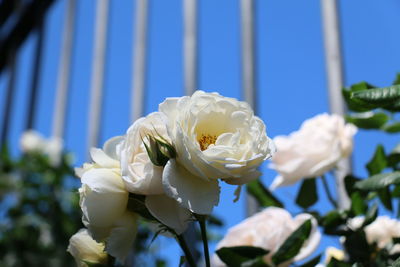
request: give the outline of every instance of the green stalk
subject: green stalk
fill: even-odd
[[[211,266],[210,263],[209,251],[208,244],[206,226],[206,216],[202,215],[196,215],[196,217],[199,223],[201,231],[201,238],[202,236],[204,255],[205,259],[206,267],[210,267]]]
[[[323,184],[325,190],[327,195],[328,199],[332,205],[336,208],[338,208],[338,204],[337,203],[333,197],[329,189],[329,187],[324,175],[321,176],[321,177]]]
[[[176,235],[177,240],[185,255],[186,259],[188,263],[191,267],[196,267],[196,264],[194,260],[192,255],[191,254],[190,250],[185,241],[183,235],[177,235],[176,233],[175,237]]]

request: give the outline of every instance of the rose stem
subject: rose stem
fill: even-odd
[[[204,254],[206,265],[206,267],[210,267],[211,266],[210,263],[209,251],[208,244],[206,226],[206,216],[202,215],[197,215],[194,217],[196,217],[198,221],[200,226],[202,239],[203,243]]]
[[[183,235],[179,235],[175,234],[176,237],[179,244],[183,251],[185,255],[186,259],[191,267],[196,267],[196,264],[185,241]]]
[[[328,185],[324,175],[321,176],[321,177],[323,184],[325,190],[328,198],[332,205],[336,208],[338,208],[338,205],[332,196]]]

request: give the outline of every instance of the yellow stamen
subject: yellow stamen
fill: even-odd
[[[202,137],[198,138],[198,142],[200,146],[201,151],[203,151],[207,149],[211,144],[215,144],[216,140],[217,140],[217,136],[215,135],[205,134],[201,134],[201,136]]]

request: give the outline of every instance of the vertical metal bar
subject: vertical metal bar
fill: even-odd
[[[337,6],[337,0],[321,0],[321,4],[323,23],[326,67],[328,83],[330,108],[331,112],[343,116],[345,113],[346,108],[342,98],[341,90],[344,83],[342,58],[341,51],[341,46],[339,22]],[[336,173],[336,178],[337,192],[339,208],[344,209],[348,208],[351,203],[345,189],[343,178],[351,171],[351,159],[345,159],[339,162],[338,170]]]
[[[2,126],[1,130],[0,143],[2,151],[6,147],[6,143],[8,135],[11,115],[15,89],[16,75],[17,68],[16,67],[17,55],[15,50],[10,53],[8,57],[9,77],[6,94],[4,106]]]
[[[66,109],[68,102],[68,94],[70,79],[71,65],[73,48],[74,32],[75,23],[76,5],[76,0],[67,0],[67,6],[65,12],[64,24],[60,63],[58,72],[57,89],[56,97],[53,116],[52,129],[52,134],[54,137],[63,138],[65,127],[66,113]]]
[[[42,63],[43,46],[45,29],[44,30],[45,21],[45,17],[38,17],[36,32],[37,30],[37,39],[35,55],[34,62],[32,70],[32,77],[31,84],[28,101],[27,118],[25,129],[30,129],[33,127],[37,108],[37,97],[40,78],[40,74]]]
[[[185,95],[192,95],[196,91],[198,86],[197,73],[197,4],[197,0],[183,0],[183,28],[184,30],[183,43],[184,55],[183,53],[184,69],[184,91]],[[189,224],[188,230],[184,233],[184,237],[195,260],[197,262],[200,256],[196,248],[197,233],[195,224],[193,222]],[[187,262],[185,266],[190,266]]]
[[[136,3],[135,23],[134,27],[135,31],[134,48],[133,59],[132,92],[132,97],[131,118],[131,122],[133,122],[137,119],[143,116],[144,110],[144,106],[145,94],[144,94],[146,74],[146,54],[147,38],[147,34],[148,0],[137,0]]]
[[[183,0],[184,10],[184,77],[185,95],[192,95],[197,88],[197,38],[197,0]]]
[[[245,101],[249,103],[252,107],[255,113],[257,113],[257,105],[256,96],[257,92],[256,83],[256,75],[255,52],[254,21],[254,4],[253,0],[240,0],[241,8],[241,33],[242,55],[242,82],[243,96]],[[257,212],[259,207],[257,202],[251,195],[247,194],[246,197],[246,215],[250,216]]]
[[[108,18],[109,0],[98,0],[97,3],[94,49],[92,71],[90,106],[89,114],[88,145],[88,152],[92,146],[93,147],[97,146],[99,137],[100,127],[100,120],[102,101],[102,92],[103,88],[105,63],[107,30]]]

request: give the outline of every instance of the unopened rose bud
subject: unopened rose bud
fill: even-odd
[[[154,136],[150,134],[148,134],[143,142],[144,145],[146,149],[148,155],[152,163],[157,166],[161,166],[161,167],[165,166],[170,158],[175,158],[176,156],[176,152],[173,146],[160,136]]]

